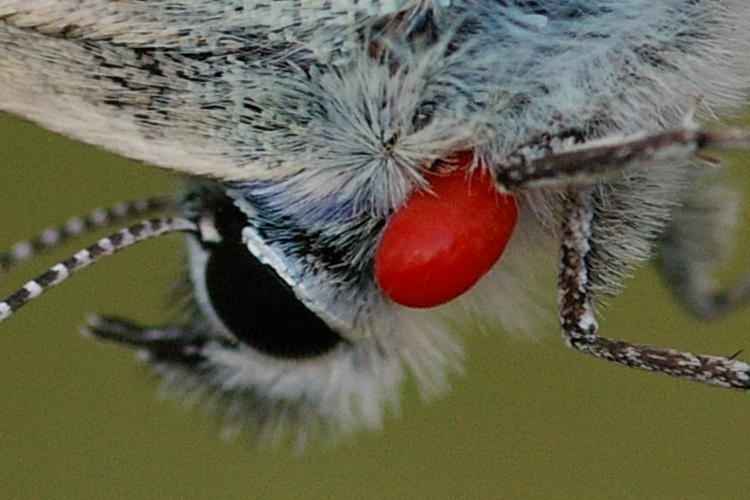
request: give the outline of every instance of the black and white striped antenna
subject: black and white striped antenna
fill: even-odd
[[[0,322],[8,318],[19,309],[52,287],[61,283],[74,273],[98,261],[138,242],[177,232],[199,232],[198,224],[188,219],[179,217],[164,217],[141,222],[119,231],[76,253],[71,257],[53,266],[49,270],[28,282],[22,287],[0,302]],[[21,258],[15,257],[11,264],[27,259],[22,254]],[[53,244],[46,244],[41,248],[49,248],[57,245]]]
[[[0,273],[4,272],[49,250],[62,245],[74,238],[84,236],[90,233],[113,226],[116,224],[157,213],[174,206],[175,202],[174,198],[168,197],[140,198],[129,202],[118,202],[107,208],[96,208],[86,215],[72,217],[58,227],[48,228],[39,233],[36,237],[15,243],[6,253],[0,252]]]

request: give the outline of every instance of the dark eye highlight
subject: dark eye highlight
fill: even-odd
[[[335,348],[343,339],[320,318],[299,301],[292,290],[276,273],[272,268],[262,263],[251,254],[241,237],[242,228],[247,224],[247,216],[234,206],[229,199],[224,199],[214,213],[216,226],[222,238],[220,243],[204,245],[209,254],[205,274],[206,286],[213,308],[224,324],[240,341],[267,355],[283,358],[306,358],[323,354]]]

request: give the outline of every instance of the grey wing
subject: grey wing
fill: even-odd
[[[305,154],[305,126],[314,113],[307,109],[311,84],[305,70],[313,57],[317,61],[333,57],[343,49],[348,34],[359,21],[393,13],[414,1],[333,2],[296,0],[275,2],[184,0],[0,0],[0,109],[31,120],[57,132],[154,165],[191,174],[234,180],[272,178],[288,174]]]

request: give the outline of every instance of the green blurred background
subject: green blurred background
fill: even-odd
[[[405,388],[401,416],[389,418],[380,433],[363,432],[328,449],[312,448],[301,454],[285,448],[256,448],[247,437],[221,442],[217,421],[174,400],[158,400],[155,381],[129,350],[100,345],[76,334],[87,312],[102,312],[157,323],[170,317],[163,300],[182,264],[179,236],[138,246],[69,281],[0,327],[0,498],[367,498],[652,497],[745,497],[750,483],[750,396],[621,368],[571,352],[563,345],[554,326],[536,342],[502,335],[465,335],[467,354],[465,375],[454,377],[451,394],[425,405],[411,386]],[[0,247],[5,247],[69,216],[120,200],[169,191],[180,182],[166,174],[53,135],[24,122],[0,114]],[[677,308],[649,265],[627,282],[627,290],[605,310],[601,321],[605,335],[659,345],[727,355],[750,346],[750,308],[708,325],[694,321]],[[93,238],[88,238],[1,277],[2,295]],[[726,175],[746,193],[750,193],[749,163],[734,162]],[[725,274],[728,278],[749,264],[740,251]],[[744,226],[739,248],[747,248],[750,236]]]

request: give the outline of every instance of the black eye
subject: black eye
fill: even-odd
[[[298,300],[294,293],[272,268],[263,264],[251,254],[241,238],[241,230],[247,223],[247,217],[227,199],[217,207],[214,214],[216,227],[222,238],[221,242],[205,246],[209,254],[205,272],[206,287],[213,308],[224,324],[240,341],[265,354],[283,358],[306,358],[326,353],[338,345],[343,339],[314,313]]]

